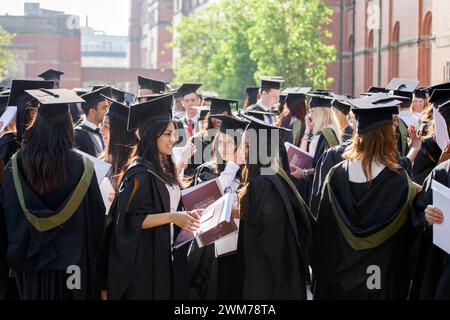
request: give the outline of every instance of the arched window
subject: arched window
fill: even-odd
[[[390,44],[389,65],[389,78],[391,79],[399,76],[399,52],[400,30],[400,26],[399,22],[396,22],[393,29]]]
[[[428,12],[425,16],[421,27],[419,49],[419,68],[418,77],[422,85],[429,85],[431,81],[431,54],[432,46],[431,42],[432,30],[432,13]]]
[[[373,82],[373,66],[374,62],[373,60],[374,38],[374,33],[372,29],[369,33],[366,45],[365,66],[365,79],[364,86],[365,84],[365,89],[367,89],[372,86]]]
[[[343,90],[345,94],[350,94],[352,90],[352,61],[351,54],[353,46],[353,35],[350,35],[348,39],[347,45],[346,48],[347,57],[349,57],[345,60],[344,67],[344,79]]]

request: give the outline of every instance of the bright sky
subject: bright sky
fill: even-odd
[[[81,27],[85,25],[86,14],[89,18],[89,26],[97,30],[105,31],[111,35],[128,35],[129,0],[26,0],[0,0],[0,15],[8,14],[13,15],[24,15],[24,2],[40,2],[40,8],[52,10],[63,11],[67,14],[71,14],[80,16],[80,21]]]

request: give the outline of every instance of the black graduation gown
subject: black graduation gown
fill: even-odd
[[[321,199],[321,194],[325,179],[332,168],[336,165],[343,161],[342,157],[347,147],[351,145],[352,141],[348,140],[338,146],[331,148],[325,152],[319,160],[315,168],[315,172],[312,189],[311,196],[309,200],[309,205],[311,212],[314,216],[317,216],[319,204]],[[410,175],[412,170],[412,165],[410,160],[406,157],[401,157],[399,161],[400,166]]]
[[[252,105],[247,108],[247,111],[268,112],[257,103],[253,105]],[[254,113],[256,114],[250,114],[254,117],[262,121],[265,121],[264,114],[258,114]]]
[[[13,278],[9,278],[9,268],[6,262],[7,239],[6,234],[6,225],[5,225],[3,208],[0,207],[0,300],[7,299],[17,299],[17,291],[15,287],[15,281]],[[17,141],[15,134],[11,132],[6,132],[0,139],[0,177],[3,178],[4,167],[9,161],[12,156],[20,147],[19,143]],[[1,186],[2,181],[0,181]]]
[[[236,255],[232,254],[215,258],[215,247],[214,243],[204,247],[199,248],[196,241],[193,241],[189,253],[188,259],[190,294],[190,298],[197,300],[228,300],[233,298],[233,293],[232,280],[235,274],[239,272],[237,268]],[[217,173],[207,164],[197,167],[195,176],[199,181],[197,183],[205,182],[214,179],[218,177]]]
[[[436,166],[438,162],[442,152],[440,148],[434,138],[428,138],[423,140],[422,146],[417,156],[413,166],[412,175],[413,180],[421,186],[427,177]]]
[[[303,199],[308,203],[311,196],[314,176],[309,176],[311,177],[303,178],[297,181],[294,177],[294,181]],[[316,149],[313,160],[313,168],[316,168],[322,156],[329,148],[335,146],[330,146],[324,134],[320,133],[319,140]],[[336,141],[339,141],[335,134],[334,130],[330,130],[335,135]]]
[[[143,159],[138,159],[126,172],[112,211],[111,241],[109,253],[108,274],[108,299],[116,300],[121,299],[153,300],[186,299],[188,295],[187,270],[187,244],[171,253],[170,225],[168,224],[145,230],[141,230],[142,224],[148,214],[154,214],[170,212],[170,194],[161,179],[149,171],[153,171],[151,163]],[[174,240],[180,230],[174,225],[175,232]]]
[[[421,232],[414,248],[412,265],[414,274],[413,285],[411,291],[411,299],[423,299],[428,300],[432,299],[441,300],[450,300],[450,255],[432,243],[432,235],[433,231],[432,226],[428,226],[426,221],[424,212],[427,206],[433,204],[433,193],[431,187],[432,181],[434,180],[450,188],[450,161],[446,161],[435,168],[424,182],[423,189],[417,196],[414,202],[412,214],[413,222],[416,227]]]
[[[398,123],[399,123],[396,129],[397,141],[397,146],[400,153],[400,156],[405,157],[409,152],[409,147],[407,141],[408,136],[408,132],[407,131],[408,127],[404,121],[399,117],[398,119]]]
[[[260,175],[253,178],[250,182],[246,202],[247,211],[241,213],[237,257],[239,274],[237,273],[234,280],[237,286],[234,298],[241,298],[245,300],[265,300],[270,299],[293,300],[306,299],[306,285],[309,281],[309,255],[311,231],[308,218],[309,212],[305,204],[298,194],[287,176],[283,178],[278,174],[272,175]]]
[[[3,166],[6,166],[12,156],[20,147],[20,145],[17,140],[15,134],[11,132],[6,132],[0,139],[0,158],[3,162]]]
[[[354,130],[353,130],[352,126],[349,125],[343,130],[341,139],[344,143],[345,142],[352,139]]]
[[[75,147],[81,151],[93,156],[98,157],[102,151],[99,147],[95,140],[94,135],[100,135],[90,128],[81,124],[75,127],[74,134],[74,143]]]
[[[313,226],[312,270],[315,281],[313,292],[315,300],[344,299],[372,300],[407,299],[410,282],[409,268],[409,250],[415,235],[410,220],[410,209],[415,193],[415,187],[410,183],[407,173],[403,170],[398,174],[386,168],[370,183],[351,183],[348,178],[348,162],[344,161],[333,168],[326,179],[317,219]],[[373,272],[368,270],[372,266],[379,267],[381,289],[370,290],[366,284]]]
[[[64,206],[72,200],[78,198],[80,202],[73,214],[68,220],[46,231],[38,229],[28,221],[20,204],[16,187],[13,178],[12,162],[5,168],[5,179],[0,193],[0,197],[5,213],[5,219],[8,236],[7,260],[10,267],[16,272],[17,280],[17,285],[21,299],[32,300],[50,300],[72,299],[76,300],[99,299],[101,294],[97,287],[96,272],[96,258],[100,241],[103,233],[105,220],[104,207],[92,163],[91,162],[92,178],[80,178],[90,169],[85,169],[82,156],[72,150],[70,154],[68,169],[69,175],[68,180],[62,188],[53,195],[44,197],[36,195],[28,185],[22,173],[20,158],[18,160],[18,171],[25,204],[28,211],[36,217],[42,219],[62,213]],[[81,289],[68,290],[66,280],[71,275],[66,273],[68,267],[73,265],[79,266],[81,275]],[[76,195],[77,185],[82,194]]]

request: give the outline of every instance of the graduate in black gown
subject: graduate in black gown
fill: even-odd
[[[402,118],[402,114],[406,112],[406,114],[412,116],[410,110],[411,103],[413,99],[413,95],[416,88],[419,83],[419,80],[411,80],[405,79],[393,78],[390,82],[386,88],[386,90],[389,90],[390,94],[394,95],[398,97],[402,97],[401,102],[399,105],[400,111],[400,116],[396,116],[397,121],[396,122],[397,126],[396,130],[397,138],[397,144],[400,156],[404,157],[408,154],[409,150],[407,141],[408,135],[407,131],[409,126]]]
[[[172,251],[172,246],[181,228],[191,232],[199,227],[199,212],[195,211],[188,213],[181,210],[181,199],[178,175],[171,158],[172,148],[175,143],[175,127],[171,118],[173,95],[169,94],[147,102],[131,106],[129,116],[128,129],[137,129],[140,140],[135,153],[130,159],[130,164],[124,174],[119,192],[111,210],[112,215],[112,233],[108,269],[108,299],[154,299],[158,300],[177,299],[186,299],[188,295],[187,262],[187,245]]]
[[[236,200],[234,207],[237,211],[237,196],[236,192],[240,184],[240,166],[238,163],[238,146],[240,145],[241,135],[248,123],[238,118],[232,117],[225,115],[211,115],[211,117],[221,121],[220,130],[214,140],[213,155],[213,159],[197,168],[195,176],[195,184],[201,183],[218,178],[221,189],[225,192],[232,192]],[[215,245],[214,243],[202,248],[198,248],[197,243],[193,241],[189,254],[190,288],[190,297],[193,299],[212,299],[227,300],[233,297],[233,289],[230,285],[236,272],[235,254],[231,254],[221,257],[215,257]]]
[[[350,114],[350,110],[351,106],[347,103],[348,98],[344,96],[333,95],[334,98],[331,103],[333,111],[337,118],[340,126],[341,137],[341,141],[344,142],[352,139],[354,131],[350,119],[351,115]]]
[[[443,300],[450,300],[450,255],[435,245],[433,243],[433,224],[442,224],[444,221],[443,208],[439,208],[433,205],[433,196],[432,185],[434,180],[449,188],[450,186],[450,145],[444,151],[439,161],[438,165],[425,180],[422,191],[418,194],[414,202],[413,211],[413,220],[414,224],[420,232],[420,236],[416,242],[413,269],[414,275],[411,293],[411,299],[421,299],[428,300],[432,299]],[[450,102],[442,105],[438,110],[445,118],[448,126],[450,129]]]
[[[104,229],[104,208],[92,162],[72,150],[73,128],[68,104],[83,101],[70,90],[27,90],[39,103],[39,108],[31,126],[24,135],[23,148],[13,156],[6,168],[0,197],[4,210],[8,239],[7,260],[9,265],[17,274],[17,285],[21,300],[98,299],[99,295],[96,279],[96,259],[98,248]]]
[[[137,101],[138,103],[142,103],[148,101],[148,96],[152,96],[152,95],[164,93],[166,90],[166,82],[160,80],[138,76],[138,82],[139,88],[138,92]]]
[[[16,138],[15,121],[13,120],[8,124],[2,132],[0,132],[0,159],[1,161],[0,166],[4,167],[9,161],[12,155],[17,151],[20,146]],[[0,96],[0,116],[5,112],[7,104],[9,98],[9,94],[5,96]]]
[[[0,98],[3,104],[2,109],[5,110],[7,106],[17,106],[16,120],[9,124],[5,131],[0,138],[0,166],[2,181],[4,174],[4,168],[8,163],[13,154],[20,148],[21,139],[36,107],[32,97],[25,93],[25,90],[40,88],[53,88],[53,82],[48,81],[13,80],[11,89],[8,94]],[[4,217],[3,208],[1,208],[0,217],[0,226],[2,229],[0,241],[0,299],[17,299],[18,295],[14,279],[6,262],[7,239],[6,234],[6,227]],[[13,129],[15,121],[17,125],[17,129]]]
[[[111,96],[111,87],[103,87],[99,89],[88,93],[81,96],[86,102],[82,104],[82,108],[85,115],[85,119],[75,127],[74,136],[74,143],[76,148],[92,156],[97,157],[103,152],[104,146],[100,131],[100,126],[107,111],[109,106],[107,101],[104,97],[104,95]]]
[[[275,76],[269,77],[264,76],[260,78],[260,98],[255,104],[248,107],[245,111],[252,112],[250,115],[255,117],[268,123],[269,124],[275,124],[274,107],[279,103],[280,99],[279,99],[282,86],[284,82],[283,77]]]
[[[442,151],[436,141],[434,123],[434,119],[430,124],[430,128],[427,128],[428,133],[424,140],[422,147],[416,161],[413,166],[412,176],[414,181],[419,184],[422,184],[426,178],[437,165]],[[430,98],[430,108],[437,109],[439,105],[443,104],[450,99],[450,89],[433,89]]]
[[[119,190],[119,176],[124,170],[132,152],[138,141],[135,130],[128,131],[127,126],[129,110],[129,107],[123,103],[115,100],[108,97],[104,96],[111,104],[103,120],[102,127],[100,131],[105,147],[104,151],[99,157],[100,160],[110,163],[111,167],[107,175],[116,192]]]
[[[295,179],[294,181],[304,200],[308,202],[311,195],[313,179],[315,174],[315,169],[323,153],[327,150],[340,144],[339,124],[332,112],[331,105],[332,100],[331,93],[327,90],[320,89],[306,95],[312,96],[309,103],[310,109],[306,119],[306,129],[300,145],[301,149],[313,156],[313,161],[312,168],[291,168],[291,174]]]
[[[309,92],[311,88],[289,88],[283,91],[283,93],[287,94],[285,104],[286,104],[286,108],[281,115],[280,124],[281,127],[286,128],[293,131],[286,131],[287,138],[284,140],[300,148],[301,140],[303,137],[306,127],[305,123],[305,119],[307,112],[307,107],[306,98],[305,94]]]
[[[299,300],[306,299],[306,285],[309,280],[309,252],[311,232],[308,218],[309,212],[306,206],[286,172],[278,166],[277,160],[279,147],[275,145],[279,142],[277,135],[280,128],[269,125],[260,120],[249,116],[244,117],[251,122],[250,127],[246,132],[240,151],[245,163],[245,167],[243,171],[243,186],[239,192],[240,210],[239,208],[240,222],[237,258],[239,271],[235,277],[237,298],[248,300],[260,299],[264,300],[273,299]],[[259,143],[266,140],[265,144]],[[271,141],[275,142],[273,146]]]
[[[416,187],[412,182],[405,170],[398,165],[395,133],[393,126],[393,114],[398,113],[398,103],[395,99],[378,101],[369,98],[348,101],[356,107],[352,110],[358,117],[358,132],[352,143],[343,156],[346,160],[332,168],[326,179],[316,221],[313,225],[313,245],[312,268],[315,281],[313,288],[314,298],[318,300],[341,299],[407,299],[410,283],[409,264],[409,250],[414,238],[413,228],[410,222],[410,208],[416,192]]]
[[[313,215],[316,216],[321,197],[322,188],[326,177],[331,169],[336,165],[344,160],[342,156],[347,148],[353,143],[352,139],[344,142],[338,146],[328,149],[322,156],[316,166],[311,195],[309,202],[310,209]],[[422,137],[419,132],[416,131],[414,127],[410,127],[408,130],[409,139],[408,144],[410,150],[407,156],[399,158],[399,163],[406,171],[410,176],[412,171],[412,165],[417,159],[422,146]],[[354,115],[351,116],[354,118],[353,127],[357,128],[357,121]],[[386,95],[378,95],[381,99]]]

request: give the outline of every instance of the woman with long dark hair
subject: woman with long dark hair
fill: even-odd
[[[237,289],[235,298],[250,299],[306,299],[306,285],[309,280],[309,250],[311,233],[308,216],[309,212],[303,200],[292,183],[287,173],[278,164],[279,154],[279,127],[275,127],[253,117],[245,116],[251,122],[243,140],[240,151],[245,164],[243,171],[243,185],[239,192],[239,208],[240,224],[237,257],[239,273],[236,277]]]
[[[313,247],[312,268],[315,281],[313,292],[315,299],[407,299],[411,277],[409,273],[409,253],[414,236],[413,230],[410,220],[410,208],[416,192],[416,188],[405,171],[398,163],[399,154],[396,145],[396,137],[393,125],[393,114],[398,114],[398,100],[386,98],[381,101],[374,101],[372,97],[348,101],[354,106],[353,112],[358,116],[358,131],[352,142],[343,155],[344,161],[331,169],[325,181],[316,223],[313,224]]]
[[[171,118],[173,95],[168,94],[144,103],[130,106],[128,129],[138,129],[139,141],[136,149],[130,160],[123,177],[117,198],[111,210],[113,216],[112,235],[109,258],[108,285],[108,299],[177,299],[188,298],[186,246],[173,251],[172,246],[181,228],[192,233],[199,227],[199,211],[189,212],[181,211],[181,195],[177,172],[171,157],[172,149],[176,142],[174,124]]]
[[[96,279],[96,257],[104,228],[104,207],[95,175],[93,163],[73,150],[73,127],[69,111],[69,103],[83,102],[74,92],[65,89],[51,90],[41,89],[26,91],[39,102],[39,108],[36,115],[23,137],[23,148],[13,156],[5,171],[5,177],[1,193],[1,199],[5,213],[8,238],[8,247],[7,256],[9,265],[17,274],[17,286],[21,299],[43,300],[52,299],[98,299],[99,295]]]
[[[128,131],[127,126],[129,107],[124,104],[104,96],[104,98],[111,102],[111,104],[103,120],[102,128],[100,130],[105,147],[105,149],[98,159],[100,159],[111,164],[111,168],[108,173],[108,177],[113,187],[117,192],[119,185],[118,181],[120,175],[128,161],[133,150],[137,143],[137,137],[134,130]]]
[[[237,196],[236,192],[240,184],[241,175],[240,172],[240,160],[238,160],[238,147],[241,141],[243,131],[249,123],[238,118],[232,117],[225,115],[211,115],[210,117],[221,121],[220,129],[215,138],[213,144],[213,159],[197,168],[194,181],[196,185],[217,178],[222,192],[231,192],[235,198],[234,209],[234,216],[237,216]],[[190,297],[194,299],[220,299],[218,300],[229,299],[232,297],[230,282],[236,271],[234,268],[235,262],[235,255],[231,254],[223,257],[215,257],[215,243],[199,249],[195,242],[193,242],[189,254],[190,284]]]
[[[288,93],[285,102],[287,107],[281,115],[281,127],[293,130],[289,133],[287,141],[293,144],[299,148],[306,128],[305,123],[305,118],[307,114],[307,107],[306,98],[305,94],[309,92],[311,88],[290,88],[283,91]]]

